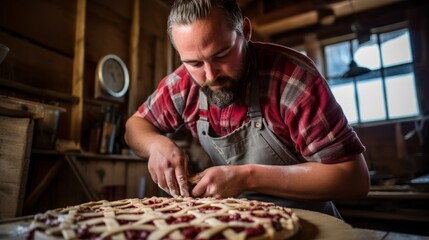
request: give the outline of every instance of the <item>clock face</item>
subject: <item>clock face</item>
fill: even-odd
[[[102,73],[104,78],[104,85],[108,88],[114,92],[118,93],[119,92],[123,89],[125,81],[124,80],[124,72],[119,62],[114,59],[107,59],[102,69]]]
[[[114,97],[121,97],[127,92],[129,85],[129,76],[128,71],[125,64],[120,58],[115,55],[108,55],[101,59],[97,67],[97,72],[98,80],[101,86],[105,92]]]

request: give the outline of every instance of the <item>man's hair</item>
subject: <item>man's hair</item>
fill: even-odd
[[[192,23],[197,20],[206,18],[214,7],[220,9],[223,15],[227,21],[231,30],[236,31],[239,35],[243,36],[243,16],[241,11],[236,1],[237,0],[175,0],[173,4],[168,18],[167,27],[168,34],[170,38],[170,41],[174,44],[172,36],[172,30],[173,26],[188,25]]]

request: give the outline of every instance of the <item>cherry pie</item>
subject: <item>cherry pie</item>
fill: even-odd
[[[299,219],[291,209],[282,207],[269,203],[252,200],[229,198],[174,198],[152,197],[141,199],[127,199],[116,201],[101,201],[84,203],[80,205],[52,210],[36,215],[30,227],[29,239],[110,239],[114,240],[129,239],[161,239],[165,240],[174,239],[205,239],[209,240],[226,239],[287,239],[295,236],[299,229]]]

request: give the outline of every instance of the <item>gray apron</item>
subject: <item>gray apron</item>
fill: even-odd
[[[291,165],[306,162],[304,159],[299,159],[290,152],[277,138],[268,128],[266,123],[262,116],[259,101],[259,80],[255,77],[252,82],[251,95],[251,103],[248,112],[250,118],[249,122],[225,136],[219,137],[214,137],[210,136],[210,125],[207,117],[200,116],[197,122],[197,128],[200,144],[212,160],[213,165],[235,165],[252,164],[275,165]],[[298,201],[289,200],[279,197],[252,192],[246,192],[238,197],[276,203],[281,206],[305,209],[325,213],[340,218],[342,218],[332,202]],[[208,110],[208,104],[206,95],[200,91],[199,106],[200,110]]]

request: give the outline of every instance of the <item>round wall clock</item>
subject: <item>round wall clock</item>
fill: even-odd
[[[98,63],[96,71],[96,97],[104,95],[98,91],[100,87],[102,91],[103,91],[109,95],[108,97],[119,98],[123,97],[128,90],[129,86],[129,75],[128,70],[125,64],[117,55],[110,54],[103,57]]]

